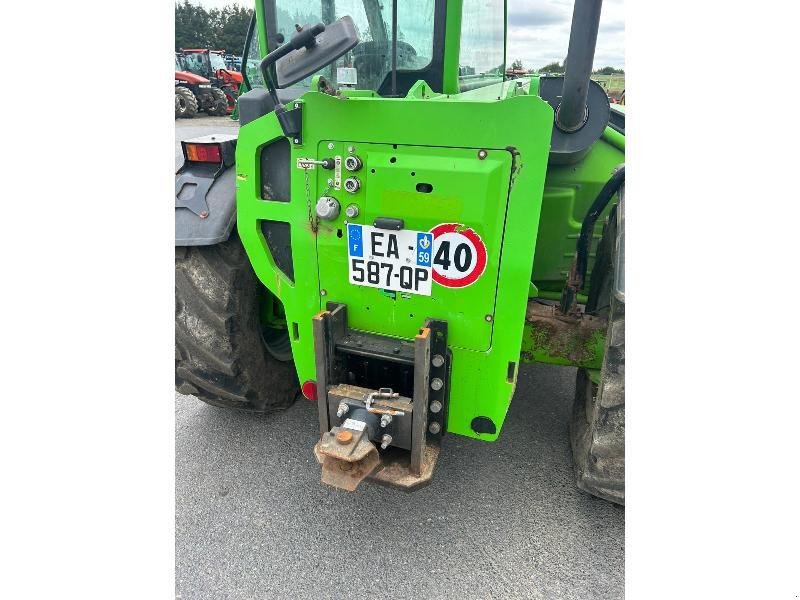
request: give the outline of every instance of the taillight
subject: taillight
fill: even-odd
[[[221,163],[222,161],[221,148],[219,144],[208,144],[184,143],[184,151],[186,160],[194,162]]]
[[[310,380],[302,383],[301,389],[303,396],[309,400],[313,401],[317,401],[317,386],[315,381]]]

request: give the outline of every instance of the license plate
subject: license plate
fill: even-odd
[[[410,230],[391,231],[366,225],[347,224],[348,242],[349,281],[351,284],[422,295],[431,296],[432,269],[433,233]]]

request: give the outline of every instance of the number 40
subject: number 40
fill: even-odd
[[[451,242],[446,240],[440,244],[433,262],[437,265],[441,266],[443,270],[448,271],[452,263],[456,270],[462,273],[469,271],[472,265],[473,257],[473,253],[471,248],[467,243],[461,242],[456,246],[452,261],[450,260],[451,252]]]

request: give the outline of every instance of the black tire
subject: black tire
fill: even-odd
[[[176,390],[182,394],[193,395],[210,404],[253,412],[270,412],[290,406],[300,393],[294,362],[278,360],[267,350],[262,333],[259,296],[263,288],[257,279],[235,230],[226,242],[211,246],[183,247],[176,248],[175,269],[176,315]]]
[[[624,328],[624,298],[614,293],[614,280],[618,241],[624,227],[623,212],[617,205],[612,209],[597,250],[587,305],[587,312],[607,319],[608,325],[604,360],[599,375],[599,383],[592,382],[588,370],[578,370],[571,428],[571,440],[578,488],[591,494],[624,505],[625,485],[625,456],[624,439],[625,403],[624,368],[625,357]]]
[[[190,118],[195,116],[198,111],[198,101],[193,92],[188,88],[181,86],[176,86],[175,91],[176,102],[175,111],[176,118]]]
[[[214,116],[226,116],[228,105],[226,96],[222,90],[218,88],[211,88],[212,101],[206,110],[207,114]]]

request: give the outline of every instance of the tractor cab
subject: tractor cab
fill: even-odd
[[[359,33],[359,42],[352,50],[318,71],[333,87],[373,91],[383,97],[404,97],[417,81],[424,80],[433,91],[440,92],[447,88],[453,91],[461,91],[503,81],[505,45],[505,9],[503,0],[487,2],[466,0],[460,18],[460,32],[450,30],[446,48],[446,32],[448,23],[457,23],[446,0],[423,0],[411,3],[368,0],[332,1],[263,0],[266,39],[265,50],[272,52],[295,35],[297,25],[320,23],[328,25],[345,16],[350,17]],[[311,77],[290,86],[298,95],[310,89]],[[258,56],[259,45],[250,43],[249,59]],[[259,83],[251,81],[250,89]]]
[[[241,84],[243,80],[242,74],[234,70],[230,70],[224,59],[224,51],[203,49],[181,49],[182,62],[188,71],[209,79],[214,87],[220,89],[225,95],[228,106],[228,113],[232,112],[235,106]]]

